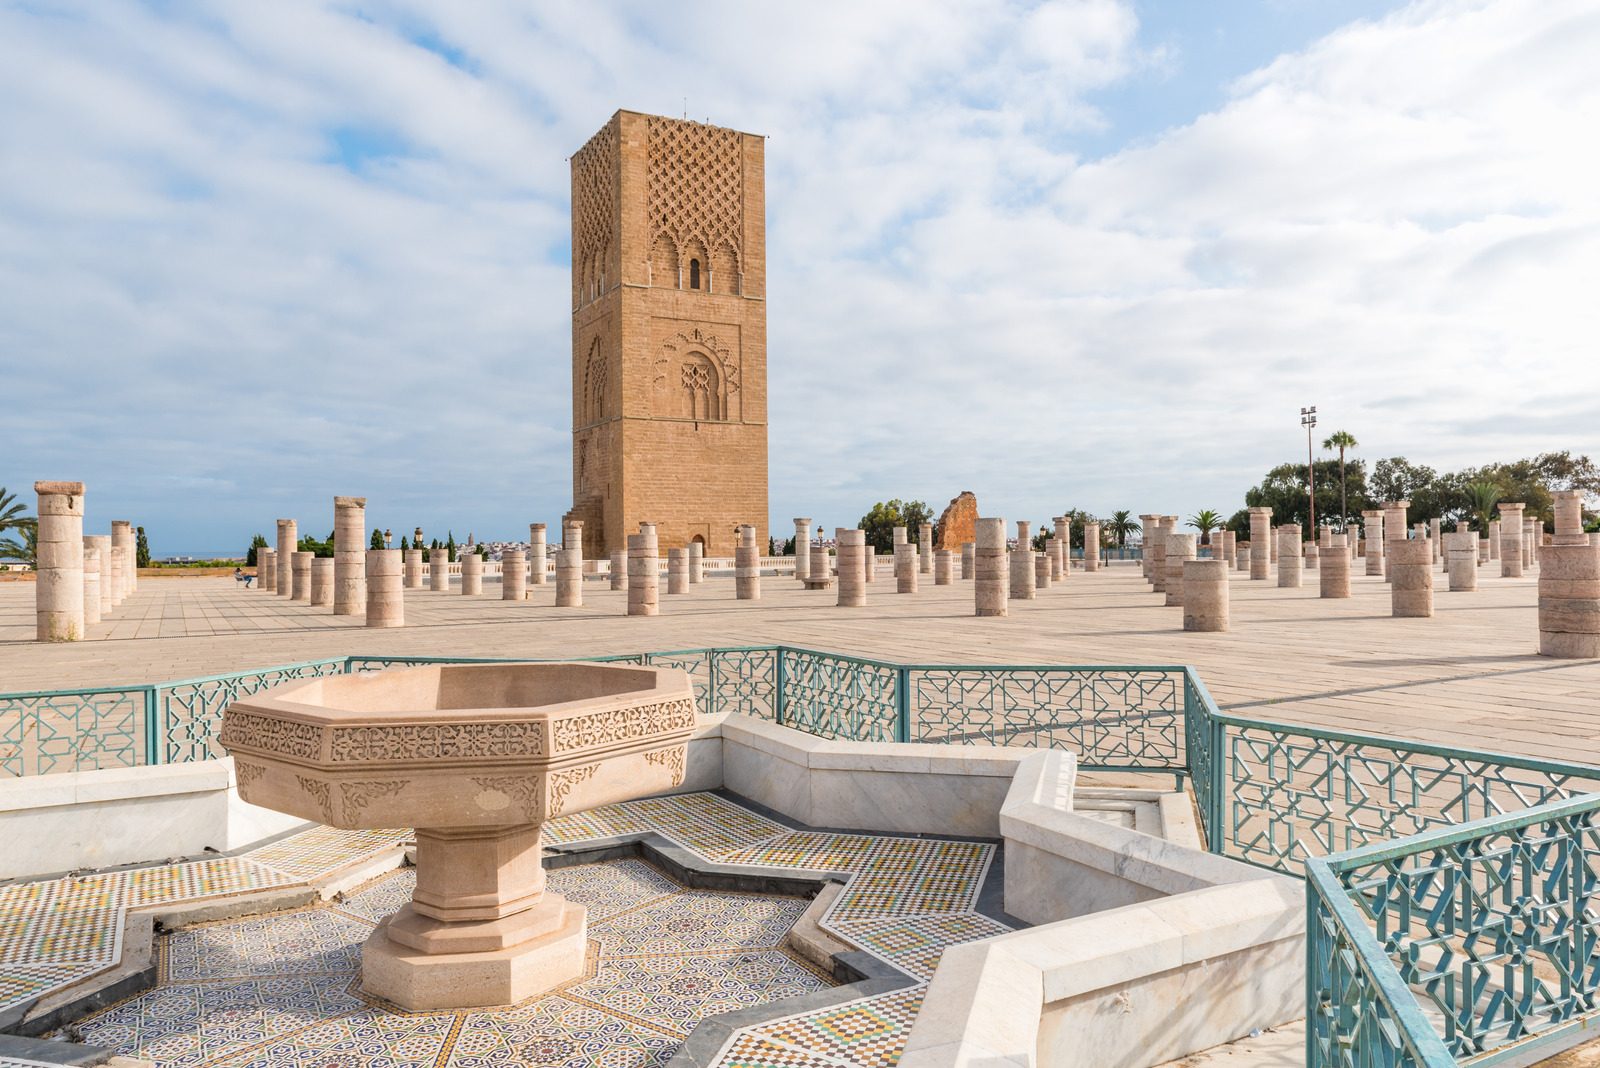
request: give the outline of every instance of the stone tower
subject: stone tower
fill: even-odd
[[[733,556],[739,524],[755,524],[758,544],[766,545],[767,483],[764,143],[758,136],[698,123],[619,110],[572,158],[572,302],[573,518],[584,520],[584,555],[599,558],[621,548],[640,521],[655,522],[663,550],[701,540],[708,555]]]

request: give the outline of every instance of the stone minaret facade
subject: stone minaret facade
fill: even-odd
[[[733,556],[740,524],[756,525],[758,545],[767,542],[767,434],[764,179],[764,140],[758,136],[694,122],[620,111],[572,158],[572,303],[573,513],[584,522],[586,556],[606,559],[641,522],[655,522],[662,551],[700,540],[708,556]]]

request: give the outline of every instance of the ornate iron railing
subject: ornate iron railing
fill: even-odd
[[[218,758],[226,755],[215,740],[223,711],[233,701],[291,680],[339,674],[347,670],[346,657],[293,664],[256,671],[210,676],[159,685],[153,688],[155,714],[151,723],[160,755],[159,763],[175,763]]]
[[[43,691],[0,695],[0,776],[28,776],[58,772],[135,766],[158,759],[149,752],[154,686],[133,686],[71,691]]]

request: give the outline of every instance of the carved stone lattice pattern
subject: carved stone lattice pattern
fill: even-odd
[[[600,338],[595,338],[591,345],[585,362],[583,384],[583,414],[586,422],[597,422],[608,416],[607,403],[609,388],[609,367]]]
[[[674,746],[667,749],[652,751],[645,754],[646,763],[657,766],[664,766],[670,769],[672,777],[671,784],[674,787],[681,785],[685,777],[685,762],[686,746]]]
[[[240,747],[282,754],[288,756],[307,758],[317,755],[320,744],[320,731],[317,726],[236,712],[227,718],[221,737],[222,743],[230,748]]]
[[[328,782],[301,776],[295,776],[302,791],[309,795],[316,801],[325,823],[332,821],[331,802],[331,787]]]
[[[648,221],[656,234],[668,233],[680,250],[695,240],[708,251],[726,244],[742,264],[743,171],[740,134],[734,130],[656,116],[648,117]]]
[[[333,763],[404,759],[499,757],[542,754],[543,745],[538,722],[520,721],[373,726],[338,728],[333,731],[331,758]]]
[[[406,786],[406,780],[389,780],[387,781],[365,781],[345,782],[340,784],[341,797],[344,808],[344,815],[347,820],[357,818],[371,801],[396,795]]]
[[[609,710],[557,721],[554,725],[554,751],[562,752],[618,742],[659,732],[693,727],[695,714],[693,702],[686,698],[651,705]]]
[[[727,342],[698,328],[676,333],[663,344],[661,354],[656,360],[653,378],[654,399],[653,410],[658,415],[716,421],[737,420],[740,416],[740,378],[737,354]]]
[[[573,162],[572,234],[573,290],[574,306],[584,303],[589,285],[594,284],[597,288],[614,250],[616,220],[620,218],[620,171],[617,123],[608,121],[575,156]]]
[[[556,772],[550,775],[550,801],[549,812],[551,816],[559,815],[563,810],[564,802],[575,786],[591,778],[598,770],[600,764],[596,763]]]
[[[243,762],[235,761],[235,770],[240,785],[248,787],[258,780],[268,770],[264,766]]]
[[[501,777],[474,777],[473,782],[486,791],[494,791],[505,795],[520,808],[524,818],[529,822],[537,822],[540,818],[540,797],[537,790],[540,781],[535,777],[521,776],[505,776]]]

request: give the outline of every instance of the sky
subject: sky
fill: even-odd
[[[0,482],[30,500],[34,478],[84,480],[88,530],[128,517],[146,526],[156,554],[239,549],[283,516],[318,534],[332,528],[332,495],[366,495],[371,525],[513,539],[570,507],[569,156],[618,108],[687,116],[767,135],[770,518],[777,534],[798,514],[850,526],[878,499],[924,499],[935,508],[972,489],[984,514],[1039,521],[1067,510],[1232,514],[1267,468],[1306,454],[1299,408],[1318,406],[1318,436],[1347,429],[1368,459],[1399,454],[1444,469],[1560,449],[1600,452],[1600,78],[1600,5],[1593,0],[1168,0],[1048,0],[1042,3],[820,0],[811,4],[536,4],[463,0],[217,2],[0,0],[0,394],[8,400]]]

